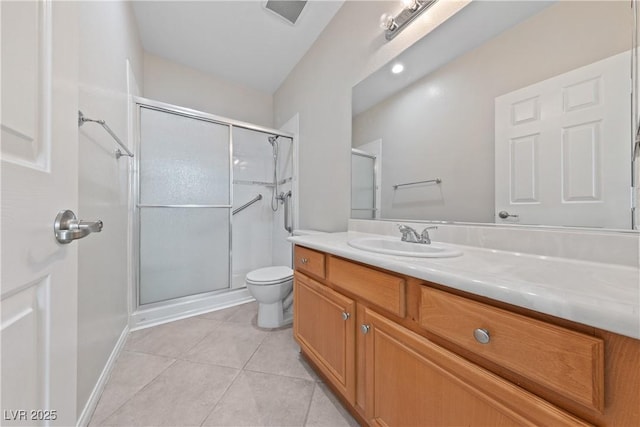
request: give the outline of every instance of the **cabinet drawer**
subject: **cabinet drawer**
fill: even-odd
[[[294,257],[294,268],[297,270],[303,271],[323,279],[325,278],[325,254],[300,246],[295,246]]]
[[[329,281],[337,287],[345,290],[400,317],[405,317],[405,279],[340,259],[331,256],[328,261]]]
[[[421,327],[527,378],[564,395],[583,405],[602,411],[604,406],[604,345],[602,340],[461,297],[431,288],[422,287],[418,321]],[[474,335],[477,329],[479,334],[478,340]],[[489,342],[481,343],[484,337]]]

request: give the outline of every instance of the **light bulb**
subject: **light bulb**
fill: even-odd
[[[414,11],[418,8],[419,4],[418,0],[402,0],[403,6],[407,9]]]
[[[397,25],[394,18],[391,14],[385,13],[381,15],[380,20],[380,27],[384,30],[392,30],[397,27]]]
[[[393,74],[397,74],[401,73],[404,69],[404,65],[400,63],[395,63],[391,69],[391,71]]]

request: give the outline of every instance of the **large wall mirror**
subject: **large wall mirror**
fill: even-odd
[[[633,137],[631,92],[632,38],[635,13],[625,1],[475,1],[353,88],[352,187],[352,218],[416,220],[628,229],[633,228],[631,203]],[[398,63],[405,68],[400,74],[391,72]]]

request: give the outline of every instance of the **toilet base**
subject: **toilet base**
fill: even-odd
[[[271,304],[263,303],[259,303],[258,308],[258,312],[257,325],[262,328],[277,328],[289,325],[293,320],[292,310],[283,310],[282,300]]]

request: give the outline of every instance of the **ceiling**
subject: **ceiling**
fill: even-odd
[[[344,0],[335,1],[327,0],[308,1],[294,26],[264,7],[265,1],[257,0],[231,1],[134,1],[133,7],[145,51],[240,84],[270,93],[274,93],[286,77],[310,47],[341,6]]]

